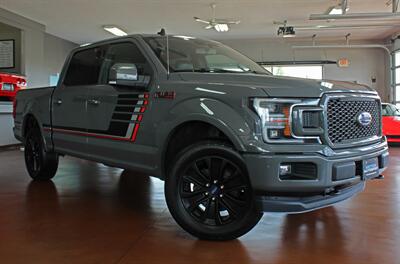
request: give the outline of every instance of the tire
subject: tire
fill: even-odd
[[[175,161],[168,173],[165,185],[165,194],[168,207],[173,217],[182,228],[191,234],[201,239],[210,240],[229,240],[238,238],[248,232],[258,223],[262,216],[262,212],[257,209],[253,193],[247,172],[246,166],[241,156],[231,147],[223,142],[215,141],[203,141],[190,146],[182,151],[175,157]]]
[[[26,168],[30,176],[33,180],[38,180],[40,181],[49,180],[53,178],[57,172],[59,159],[57,154],[52,152],[46,152],[44,147],[44,143],[38,126],[35,124],[30,127],[30,130],[25,139],[25,148],[24,152]]]

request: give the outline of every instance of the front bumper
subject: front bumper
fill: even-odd
[[[384,146],[376,150],[361,155],[357,155],[341,157],[328,157],[317,154],[280,154],[276,153],[272,155],[248,154],[243,155],[247,165],[252,186],[256,194],[259,205],[263,211],[270,212],[287,212],[296,213],[314,210],[323,207],[336,203],[349,198],[362,191],[367,178],[358,168],[354,174],[349,175],[342,179],[338,173],[349,173],[345,170],[336,170],[343,164],[361,164],[366,160],[377,158],[379,162],[379,174],[373,177],[379,176],[386,169],[389,155],[386,143]],[[300,163],[314,163],[317,169],[315,179],[303,180],[281,180],[279,173],[279,168],[281,164],[294,163]]]
[[[258,196],[257,201],[258,205],[261,206],[262,211],[267,212],[273,212],[296,213],[301,213],[318,209],[334,204],[352,197],[358,193],[364,190],[365,185],[365,181],[360,181],[360,182],[351,186],[337,190],[329,194],[324,194],[305,197],[286,197],[264,196]]]

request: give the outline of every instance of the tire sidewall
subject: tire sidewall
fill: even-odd
[[[43,163],[45,152],[44,153],[43,143],[39,134],[38,136],[38,130],[39,129],[35,128],[33,129],[27,133],[25,147],[24,155],[25,157],[25,162],[27,170],[29,174],[33,179],[37,178],[40,173],[40,171],[33,171],[28,168],[30,168],[27,157],[28,155],[27,151],[31,151],[27,149],[27,143],[31,140],[35,141],[33,142],[38,142],[39,140],[40,154],[40,168],[42,171],[44,163],[44,161]]]

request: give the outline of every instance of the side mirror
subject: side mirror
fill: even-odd
[[[147,87],[150,81],[150,76],[140,75],[138,74],[138,70],[135,64],[125,63],[115,63],[111,68],[109,74],[109,78],[108,83],[114,85],[126,86],[135,87]]]

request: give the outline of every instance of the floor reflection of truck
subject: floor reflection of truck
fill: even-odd
[[[3,101],[13,101],[18,91],[26,88],[26,78],[23,76],[15,74],[5,73],[0,73],[0,100]]]

